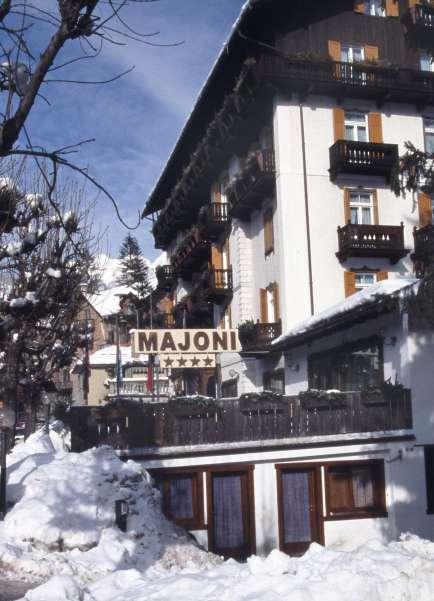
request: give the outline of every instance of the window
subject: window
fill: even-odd
[[[361,46],[345,45],[341,45],[341,61],[350,63],[364,61],[364,48]]]
[[[263,387],[264,391],[269,391],[278,394],[285,394],[285,384],[284,369],[279,369],[271,371],[263,373]]]
[[[434,62],[433,58],[430,54],[426,53],[421,53],[420,58],[420,69],[423,71],[428,71],[434,72]]]
[[[260,307],[261,323],[272,323],[276,322],[280,319],[279,298],[279,289],[278,284],[274,282],[266,288],[260,290]]]
[[[372,225],[374,222],[373,201],[373,197],[372,193],[364,191],[350,191],[350,215],[351,223],[354,224]]]
[[[166,516],[180,526],[190,529],[198,529],[203,528],[203,491],[202,472],[185,472],[181,471],[172,473],[161,473],[153,474],[156,484],[162,495],[162,508]]]
[[[364,13],[373,16],[378,16],[385,17],[386,15],[385,8],[384,10],[383,0],[365,0],[364,5]]]
[[[349,516],[357,518],[366,517],[382,517],[387,516],[385,501],[384,461],[371,461],[365,462],[330,464],[325,466],[326,474],[327,514],[328,518],[342,519]]]
[[[221,389],[221,393],[223,398],[234,398],[238,397],[238,381],[235,377],[234,379],[228,380],[222,383]]]
[[[377,279],[375,273],[363,272],[358,272],[354,274],[355,278],[355,291],[357,292],[376,283]]]
[[[426,152],[430,153],[434,153],[434,119],[424,119],[424,128],[425,148]]]
[[[366,117],[366,113],[357,112],[353,112],[345,111],[345,139],[353,141],[366,142],[368,141],[368,130]]]
[[[270,207],[264,214],[264,247],[265,255],[267,255],[274,251],[274,234],[273,215],[273,211]]]
[[[428,445],[424,447],[425,468],[426,480],[427,506],[427,514],[434,514],[434,445]]]
[[[309,388],[324,390],[333,389],[344,391],[360,391],[372,387],[379,387],[383,381],[383,352],[381,340],[377,337],[360,341],[313,355],[308,358]]]

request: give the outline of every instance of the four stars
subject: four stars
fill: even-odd
[[[214,358],[212,356],[206,355],[203,358],[198,356],[187,357],[181,355],[180,357],[168,356],[163,359],[162,362],[166,368],[172,368],[177,367],[181,368],[190,367],[203,367],[201,366],[209,367],[213,366],[214,362]]]

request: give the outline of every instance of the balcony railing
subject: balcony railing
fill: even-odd
[[[232,294],[233,288],[233,281],[232,268],[226,269],[218,269],[212,268],[199,276],[196,282],[192,282],[195,286],[192,296],[194,301],[199,300],[204,300],[214,302],[218,302],[225,299]]]
[[[242,218],[247,218],[252,211],[260,207],[264,199],[273,193],[275,186],[275,157],[273,149],[264,149],[254,151],[248,156],[241,170],[229,185],[226,192],[228,199],[231,204],[231,216]]]
[[[173,268],[179,275],[185,279],[189,279],[194,271],[199,269],[202,263],[210,257],[210,241],[195,227],[181,243],[171,259]]]
[[[353,141],[339,140],[330,148],[330,177],[333,182],[339,175],[346,174],[382,176],[389,180],[392,169],[398,162],[398,146],[394,144],[385,144]]]
[[[259,351],[268,347],[272,341],[281,335],[282,331],[281,321],[280,320],[276,322],[266,323],[258,323],[260,322],[249,324],[248,326],[244,325],[239,328],[239,338],[243,351]]]
[[[434,5],[427,2],[422,2],[411,7],[404,15],[402,19],[407,31],[407,33],[413,45],[419,48],[434,48]]]
[[[199,213],[199,226],[201,230],[206,236],[208,239],[215,240],[219,238],[224,231],[226,231],[230,223],[229,206],[227,203],[217,202],[212,202],[212,203],[203,207]]]
[[[344,261],[351,257],[370,257],[389,258],[391,263],[396,263],[409,252],[404,247],[404,225],[396,226],[370,225],[361,225],[348,223],[345,227],[338,227],[338,236],[339,250],[337,254],[339,260]]]
[[[152,397],[151,393],[147,387],[147,383],[146,379],[132,378],[130,379],[124,379],[119,388],[119,396],[124,398],[133,397]],[[116,380],[109,380],[108,383],[109,386],[108,393],[109,398],[118,397]],[[169,384],[167,379],[159,380],[159,395],[167,396],[169,388]]]
[[[365,402],[363,393],[346,393],[344,399],[336,405],[307,407],[298,397],[282,397],[281,400],[249,404],[243,399],[226,400],[209,407],[200,409],[195,407],[178,411],[169,404],[156,404],[124,408],[72,407],[69,413],[73,451],[79,451],[103,444],[111,444],[116,448],[125,450],[136,449],[142,455],[150,456],[160,452],[177,453],[173,447],[190,447],[186,452],[194,454],[198,445],[225,445],[232,442],[251,447],[256,443],[261,447],[278,444],[282,441],[321,436],[336,436],[348,434],[363,434],[381,432],[399,432],[412,429],[412,411],[410,390],[403,390],[401,397],[391,400],[384,398],[371,402]]]
[[[163,265],[156,268],[156,275],[158,283],[158,287],[165,289],[170,289],[176,281],[176,271],[172,265]]]
[[[373,99],[382,102],[389,100],[396,100],[402,102],[426,102],[426,95],[434,92],[434,81],[427,79],[422,80],[415,78],[416,71],[409,69],[400,69],[379,64],[351,63],[327,60],[312,60],[292,58],[287,58],[282,55],[269,53],[261,56],[254,68],[254,73],[259,81],[265,80],[270,81],[281,88],[306,94],[314,94],[337,95],[342,98],[347,96],[359,98],[363,97]]]
[[[415,272],[418,277],[422,277],[425,275],[428,266],[434,265],[434,225],[427,225],[420,228],[414,228],[413,237],[414,235],[414,253],[412,253],[411,257],[415,265]]]

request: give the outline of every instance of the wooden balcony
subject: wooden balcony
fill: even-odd
[[[231,221],[229,213],[229,206],[227,203],[217,202],[213,202],[210,204],[205,206],[200,210],[198,220],[200,230],[205,234],[207,238],[213,241],[219,239],[224,232],[228,230]]]
[[[402,21],[405,26],[407,35],[413,46],[417,48],[434,49],[434,4],[424,1],[411,7],[402,17]]]
[[[171,259],[173,268],[183,279],[190,279],[194,271],[198,271],[204,262],[210,259],[210,240],[203,235],[197,228],[194,228],[183,240],[174,254]]]
[[[265,149],[252,152],[247,158],[241,170],[228,186],[226,193],[231,206],[231,216],[243,219],[248,219],[252,211],[259,208],[267,197],[274,195],[276,179],[275,157],[273,149]]]
[[[393,399],[378,399],[373,403],[364,401],[363,393],[346,393],[344,399],[336,405],[308,406],[297,397],[283,397],[275,400],[256,402],[243,399],[224,400],[203,408],[192,406],[179,410],[170,403],[139,406],[131,403],[125,407],[71,407],[68,417],[71,430],[72,451],[76,452],[105,444],[146,457],[164,454],[188,453],[193,455],[208,446],[220,445],[223,450],[228,443],[238,443],[238,448],[271,447],[283,444],[296,444],[298,439],[322,436],[334,437],[347,434],[359,434],[364,441],[373,433],[411,431],[412,425],[411,395],[409,390],[403,390],[401,397]]]
[[[163,265],[156,268],[156,275],[158,283],[158,288],[166,290],[170,290],[175,282],[177,278],[176,271],[172,265]]]
[[[213,307],[212,303],[205,299],[194,298],[194,292],[182,298],[175,306],[173,312],[176,328],[212,328],[214,327],[214,322]]]
[[[386,178],[389,182],[393,167],[397,164],[399,158],[397,145],[342,140],[338,140],[329,150],[330,158],[330,180],[335,181],[337,177],[344,174],[355,175],[381,176]]]
[[[414,263],[414,270],[417,277],[423,277],[427,272],[427,268],[430,267],[430,271],[432,271],[434,263],[434,225],[427,225],[420,228],[415,227],[413,232],[414,240],[414,251],[411,256]]]
[[[174,317],[173,313],[165,313],[159,312],[154,310],[154,313],[152,319],[152,329],[171,329],[176,327],[175,317]],[[151,328],[151,321],[149,312],[144,322],[144,328]]]
[[[199,276],[196,282],[193,282],[195,285],[194,291],[192,297],[194,301],[199,300],[214,302],[218,303],[227,299],[232,295],[233,287],[233,283],[232,268],[226,269],[217,269],[213,268],[205,272]]]
[[[392,264],[397,262],[409,252],[404,247],[404,225],[396,226],[370,225],[361,225],[348,223],[345,227],[338,227],[338,236],[339,250],[336,255],[340,261],[344,261],[351,257],[369,257],[388,258]]]
[[[269,347],[272,341],[281,335],[282,331],[281,321],[269,323],[253,323],[247,327],[241,327],[239,330],[239,337],[242,348],[244,352],[253,352],[265,350]]]
[[[260,57],[253,69],[258,81],[268,81],[284,91],[297,92],[303,96],[307,96],[311,94],[330,95],[341,101],[345,97],[365,98],[374,100],[379,104],[389,101],[408,102],[423,106],[428,102],[433,102],[434,81],[427,79],[418,79],[415,75],[417,71],[373,64],[359,63],[350,63],[327,60],[312,60],[292,58],[287,58],[278,54],[267,53]]]

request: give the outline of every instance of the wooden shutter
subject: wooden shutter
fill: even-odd
[[[379,49],[377,46],[369,45],[365,45],[364,50],[364,56],[365,60],[377,61],[379,57]]]
[[[211,194],[211,198],[212,202],[221,202],[221,191],[220,182],[216,182],[212,184]]]
[[[399,5],[398,0],[386,0],[386,15],[389,17],[398,17],[399,15]]]
[[[372,112],[368,114],[369,139],[370,142],[375,143],[383,143],[382,122],[382,117],[381,113]]]
[[[346,297],[350,296],[356,292],[356,288],[355,273],[347,271],[345,272],[344,273],[344,281],[345,295]]]
[[[345,113],[343,109],[336,107],[333,110],[333,115],[334,137],[334,141],[343,140],[345,139]]]
[[[341,43],[338,41],[333,40],[329,40],[328,43],[328,48],[329,54],[332,60],[336,61],[340,61],[341,59]]]
[[[419,219],[420,226],[423,227],[432,223],[432,201],[430,195],[423,193],[419,193],[418,197]]]
[[[409,7],[412,8],[412,7],[418,5],[416,4],[420,4],[420,0],[409,0]]]
[[[277,322],[280,318],[280,307],[279,290],[279,286],[277,282],[275,282],[271,285],[272,287],[273,300],[274,310],[274,321]]]
[[[260,289],[260,320],[263,324],[268,322],[268,313],[267,294],[267,290],[265,289]]]
[[[354,11],[359,13],[364,14],[365,12],[365,4],[364,0],[355,0],[354,5]]]
[[[266,255],[274,250],[274,238],[273,215],[273,209],[268,209],[264,214],[263,218],[264,224],[264,250]]]
[[[344,215],[345,225],[352,220],[351,219],[350,198],[350,194],[351,194],[350,190],[346,188],[345,190],[344,188]]]
[[[388,272],[386,271],[380,271],[382,272],[378,272],[377,275],[376,280],[377,278],[377,282],[387,280],[388,278]]]
[[[375,225],[379,225],[380,221],[379,220],[378,197],[378,194],[376,189],[372,192],[373,206],[373,220]]]
[[[223,267],[223,261],[222,252],[220,247],[216,245],[213,245],[211,249],[211,259],[212,267],[215,269],[222,269]]]

